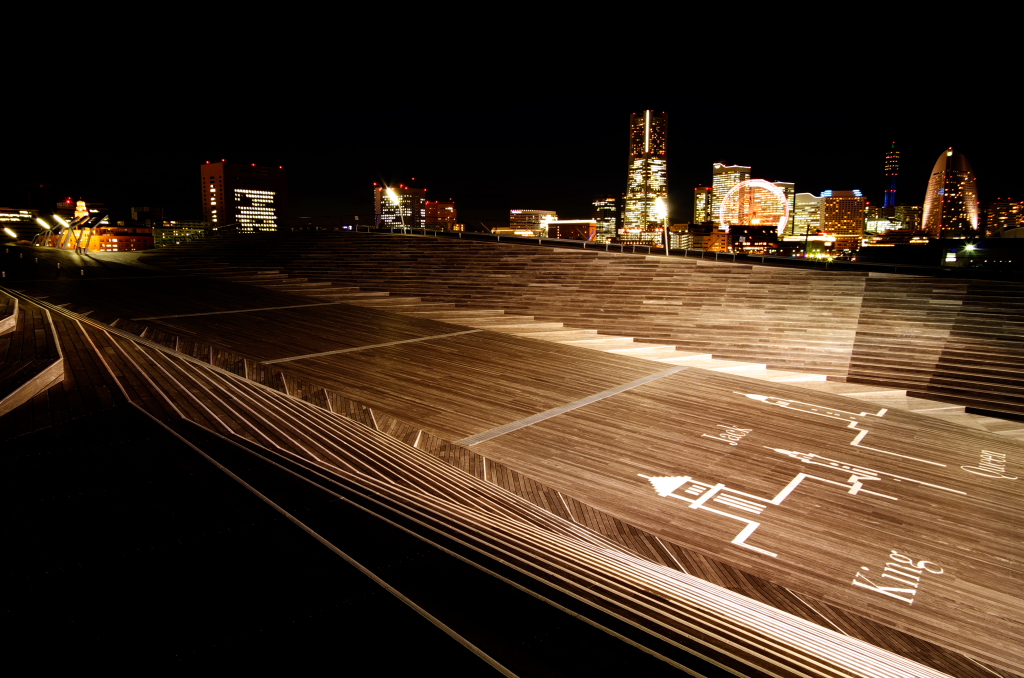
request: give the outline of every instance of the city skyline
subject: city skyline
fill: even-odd
[[[107,150],[103,154],[61,157],[58,140],[43,134],[15,141],[0,183],[0,205],[18,207],[28,183],[49,183],[60,198],[66,194],[127,209],[130,204],[161,204],[176,218],[198,218],[201,206],[194,197],[194,165],[225,158],[231,162],[286,168],[289,173],[291,213],[296,216],[368,213],[364,190],[368,182],[405,183],[413,176],[438,199],[456,201],[463,219],[502,220],[510,209],[541,205],[569,218],[588,218],[595,194],[621,195],[626,189],[622,168],[628,157],[627,135],[630,113],[645,109],[612,104],[576,112],[571,122],[551,128],[547,115],[526,111],[501,113],[501,134],[486,133],[495,121],[453,119],[451,109],[434,109],[416,114],[387,111],[346,112],[330,125],[327,116],[313,116],[309,124],[298,127],[295,118],[264,119],[257,116],[232,128],[218,127],[199,133],[187,125],[158,143],[159,134],[104,120],[66,122],[70,138],[101,139]],[[969,112],[952,124],[930,121],[905,112],[884,121],[869,120],[850,128],[848,119],[825,116],[818,120],[806,114],[698,111],[689,106],[657,106],[673,116],[673,160],[669,180],[669,210],[674,223],[691,220],[694,186],[710,185],[713,162],[754,166],[758,177],[793,182],[798,193],[816,193],[838,186],[861,189],[872,205],[882,205],[885,187],[883,157],[895,139],[900,153],[899,204],[923,204],[930,170],[938,153],[952,145],[972,160],[982,204],[1022,192],[1011,162],[1020,139],[1004,133],[1010,127]],[[568,159],[558,163],[536,162],[543,153]],[[380,136],[359,133],[368,127],[380,127]],[[137,162],[125,163],[122,158],[133,152]]]

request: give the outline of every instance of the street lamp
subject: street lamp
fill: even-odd
[[[975,244],[969,243],[965,245],[964,249],[967,255],[969,268],[973,263],[972,258],[976,248]]]
[[[404,233],[406,231],[406,227],[404,223],[404,213],[401,206],[401,202],[400,198],[394,190],[395,189],[389,187],[385,190],[387,196],[395,206],[398,212]]]
[[[659,196],[656,200],[655,205],[655,213],[663,227],[663,236],[666,257],[670,252],[670,238],[668,222],[668,210],[666,200]]]

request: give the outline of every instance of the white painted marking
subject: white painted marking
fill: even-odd
[[[396,341],[334,350],[269,360],[264,361],[260,364],[273,364],[304,359],[366,350],[403,344],[421,342],[484,331],[481,329],[473,329],[458,332],[442,334]]]
[[[767,448],[807,464],[848,475],[847,480],[843,482],[799,472],[771,499],[728,488],[723,483],[711,484],[694,480],[691,476],[654,477],[638,474],[649,481],[659,496],[676,498],[687,503],[689,508],[706,510],[747,524],[731,543],[774,557],[778,554],[745,543],[761,523],[707,506],[710,500],[742,511],[759,515],[770,505],[781,505],[805,479],[813,480],[847,489],[847,494],[856,495],[866,494],[892,501],[899,501],[898,497],[865,489],[864,482],[882,482],[884,477],[897,481],[908,481],[927,487],[962,495],[967,495],[961,491],[844,462],[827,458],[811,453],[803,453],[765,446]]]

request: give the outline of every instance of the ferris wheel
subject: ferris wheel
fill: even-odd
[[[730,226],[775,226],[779,235],[783,232],[788,222],[790,214],[789,199],[781,188],[763,179],[749,179],[741,182],[732,187],[722,199],[719,214],[719,220],[725,230],[729,232]]]

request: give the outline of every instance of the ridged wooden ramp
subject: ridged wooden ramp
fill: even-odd
[[[404,516],[424,534],[458,541],[483,568],[507,567],[643,634],[653,651],[680,666],[684,650],[740,675],[1011,675],[1020,665],[1020,549],[1013,533],[1020,520],[1020,492],[1013,478],[1021,445],[990,431],[805,388],[805,381],[757,379],[737,373],[662,361],[462,324],[456,318],[425,317],[186,274],[149,274],[136,279],[24,280],[9,292],[24,304],[51,312],[74,377],[96,388],[58,386],[0,419],[4,437],[40,427],[73,397],[102,406],[103,398],[128,401],[167,425],[185,420],[363,494],[378,507]]]

